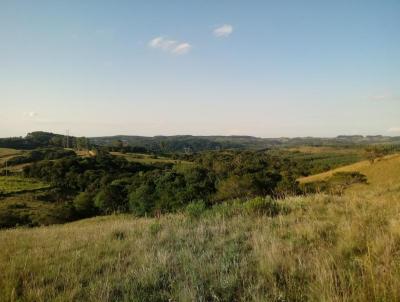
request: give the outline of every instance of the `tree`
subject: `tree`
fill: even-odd
[[[96,210],[94,206],[94,198],[93,194],[90,193],[85,191],[78,194],[75,198],[73,202],[74,207],[79,217],[89,217],[95,214]]]
[[[95,197],[94,203],[97,208],[103,213],[108,214],[115,212],[122,212],[126,211],[128,207],[125,187],[119,185],[109,184],[99,191]]]
[[[155,203],[154,193],[155,189],[154,182],[150,181],[145,183],[144,183],[134,190],[129,194],[129,207],[132,212],[136,215],[141,216],[149,214],[153,211]]]

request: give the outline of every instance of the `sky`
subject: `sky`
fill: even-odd
[[[68,128],[71,135],[82,136],[125,135],[250,135],[262,137],[333,136],[344,134],[381,135],[400,135],[400,0],[274,1],[220,1],[214,0],[182,1],[164,0],[154,1],[48,0],[0,0],[0,137],[21,136],[36,130],[65,133]]]

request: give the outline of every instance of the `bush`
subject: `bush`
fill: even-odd
[[[206,209],[206,205],[204,201],[201,200],[201,201],[192,202],[186,206],[186,213],[192,218],[199,218],[203,213]]]
[[[243,207],[247,213],[252,214],[272,216],[275,216],[281,213],[283,209],[281,205],[275,200],[274,200],[270,197],[259,197],[246,201],[243,205]]]
[[[337,172],[333,174],[333,176],[328,180],[332,183],[338,183],[346,186],[358,183],[367,183],[367,177],[363,174],[359,172]]]
[[[79,217],[89,217],[94,214],[95,214],[94,200],[94,196],[91,194],[87,192],[80,192],[75,198],[73,202],[74,207]]]

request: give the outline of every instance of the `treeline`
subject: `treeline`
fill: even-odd
[[[91,149],[91,144],[89,139],[84,137],[80,137],[68,136],[46,132],[37,131],[29,133],[24,137],[0,138],[0,148],[11,148],[25,150],[29,150],[42,147],[46,147],[50,146],[57,147],[67,147],[77,149]]]
[[[77,149],[89,149],[93,146],[100,147],[98,146],[106,147],[110,151],[150,153],[164,154],[167,153],[183,153],[190,154],[203,151],[233,149],[240,150],[259,150],[277,147],[318,146],[336,146],[353,148],[357,146],[363,147],[376,144],[384,144],[396,146],[400,146],[400,137],[379,136],[359,136],[361,135],[347,136],[344,135],[333,138],[300,137],[294,138],[261,138],[249,136],[193,136],[189,135],[145,137],[143,136],[125,136],[95,137],[89,138],[68,136],[46,132],[38,131],[29,133],[26,137],[0,138],[0,147],[6,148],[27,149],[50,146],[67,147]]]
[[[323,146],[346,147],[353,148],[357,146],[363,147],[375,144],[385,144],[400,145],[400,137],[378,136],[365,136],[357,135],[349,136],[343,135],[333,138],[304,137],[290,138],[261,138],[249,136],[201,136],[179,135],[177,136],[156,136],[152,137],[136,136],[124,136],[96,137],[90,138],[91,142],[99,146],[113,146],[117,141],[121,141],[125,145],[129,146],[142,147],[154,153],[194,153],[203,151],[228,149],[251,150],[259,150],[277,147],[317,146]]]
[[[34,163],[24,168],[24,176],[39,178],[62,190],[66,193],[76,195],[73,203],[77,213],[81,217],[118,212],[130,212],[140,216],[166,212],[172,212],[178,210],[192,202],[201,200],[208,205],[235,198],[247,198],[258,196],[290,194],[298,192],[296,176],[291,173],[289,162],[280,161],[264,152],[210,152],[199,155],[192,164],[176,165],[166,163],[147,165],[129,162],[123,158],[114,156],[101,151],[97,156],[85,158],[74,156],[51,161],[47,160]]]

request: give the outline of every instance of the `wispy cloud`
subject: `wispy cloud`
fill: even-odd
[[[214,29],[213,32],[214,36],[219,37],[227,37],[231,35],[233,31],[233,26],[229,24],[225,24],[219,27]]]
[[[392,127],[388,129],[387,128],[387,132],[396,133],[400,133],[400,127]]]
[[[188,43],[180,43],[182,44],[178,44],[173,50],[173,53],[178,54],[185,54],[189,52],[191,50],[192,46]]]
[[[165,37],[160,36],[154,38],[148,43],[149,47],[155,49],[159,49],[172,54],[181,55],[186,54],[192,49],[192,45],[187,42],[182,42],[165,38]]]
[[[376,94],[378,95],[374,95],[370,98],[374,101],[395,101],[400,100],[400,96],[396,95],[393,94],[393,93],[385,92],[387,93]]]

